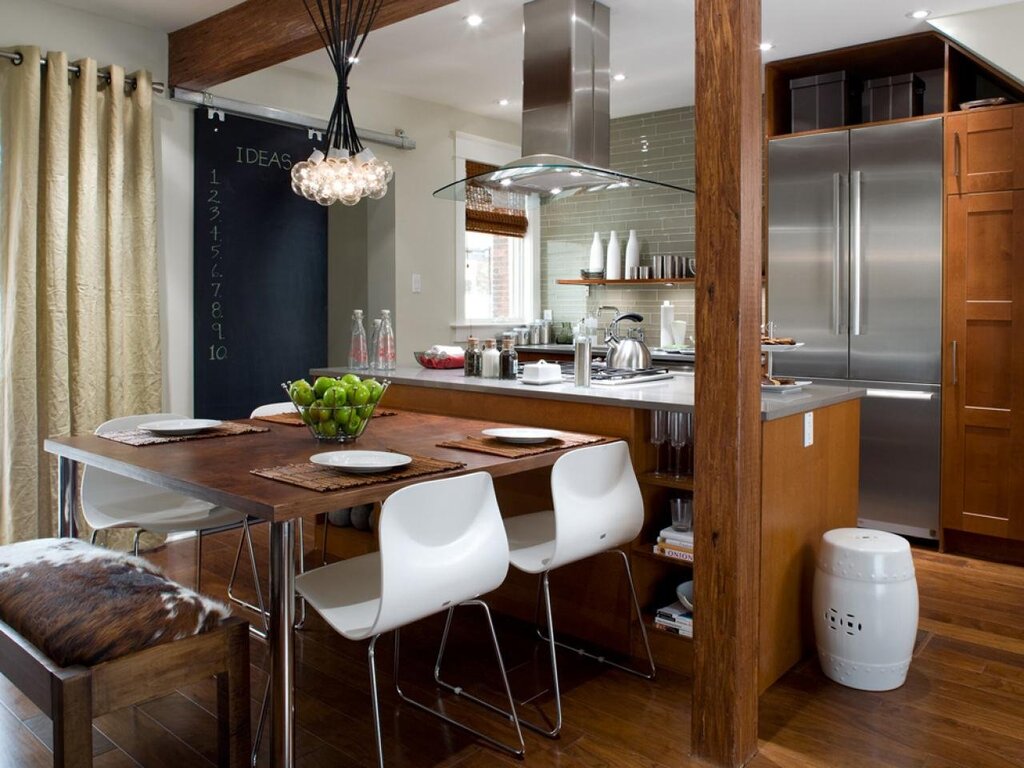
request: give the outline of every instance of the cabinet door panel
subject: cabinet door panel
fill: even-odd
[[[943,452],[942,515],[944,527],[991,535],[1024,539],[1024,477],[1018,468],[1024,465],[1024,191],[948,196],[946,215],[947,252],[944,295]]]
[[[946,146],[945,151],[946,189],[949,194],[963,194],[1024,188],[1024,107],[986,109],[954,115],[946,118]]]

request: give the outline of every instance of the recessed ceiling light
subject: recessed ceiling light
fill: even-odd
[[[466,23],[471,27],[477,27],[481,25],[483,21],[483,19],[480,15],[476,14],[471,14],[465,18]]]
[[[613,76],[613,80],[614,80],[618,82],[624,81],[626,79],[626,75],[623,73],[618,73]]]
[[[512,182],[513,181],[509,178],[505,178],[500,181],[500,185],[504,187],[506,187],[511,186]]]
[[[775,47],[773,43],[765,41],[759,44],[759,50],[763,52],[767,52]]]
[[[498,100],[498,104],[503,107],[508,106],[510,103],[509,99],[505,98],[503,98]]]
[[[557,195],[561,193],[562,189],[559,187],[555,187],[550,190],[550,191],[552,195]]]
[[[931,15],[931,10],[925,9],[919,9],[906,14],[907,17],[917,20],[921,20],[926,18]]]

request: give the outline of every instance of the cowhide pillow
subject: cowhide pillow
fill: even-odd
[[[217,626],[231,612],[225,605],[205,597],[164,577],[156,567],[140,558],[94,546],[75,539],[39,539],[0,547],[0,617],[53,661],[62,666],[82,665],[89,666],[159,644],[194,635]]]

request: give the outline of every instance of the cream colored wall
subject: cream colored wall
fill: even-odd
[[[379,155],[391,161],[402,180],[396,189],[396,320],[400,360],[411,361],[411,351],[452,339],[454,267],[454,205],[431,198],[432,190],[453,179],[453,132],[458,130],[513,143],[519,142],[519,130],[514,124],[482,118],[435,104],[384,93],[360,93],[357,79],[353,82],[352,101],[358,126],[386,131],[402,126],[417,142],[417,150],[406,152],[370,145]],[[193,159],[191,107],[159,98],[154,100],[158,193],[158,248],[164,376],[163,406],[171,411],[193,415],[192,328],[192,187]],[[103,64],[116,63],[128,69],[150,69],[156,81],[166,81],[167,39],[164,33],[58,5],[46,0],[0,0],[0,46],[27,44],[68,52],[73,57],[90,56]],[[217,93],[325,118],[333,99],[331,82],[278,66],[214,88]],[[412,294],[411,283],[414,272],[422,275],[422,293]]]
[[[353,75],[351,99],[357,126],[389,133],[400,127],[416,142],[416,150],[406,151],[368,144],[375,154],[391,161],[400,180],[394,191],[396,210],[395,315],[399,362],[411,363],[413,351],[453,340],[455,265],[455,204],[431,197],[432,190],[454,180],[453,132],[459,131],[519,145],[519,125],[481,117],[430,102],[389,94],[359,92],[358,71]],[[334,97],[334,84],[327,78],[317,78],[281,65],[211,89],[216,94],[326,118]],[[421,275],[422,293],[414,294],[411,289],[413,273]]]

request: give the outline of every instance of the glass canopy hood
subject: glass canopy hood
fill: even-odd
[[[465,202],[467,185],[477,186],[499,193],[528,195],[537,194],[542,204],[553,202],[581,194],[644,189],[696,193],[693,189],[672,184],[634,176],[607,169],[589,166],[572,159],[550,154],[535,154],[515,160],[498,169],[457,181],[434,191],[433,195],[438,198],[460,202]]]

